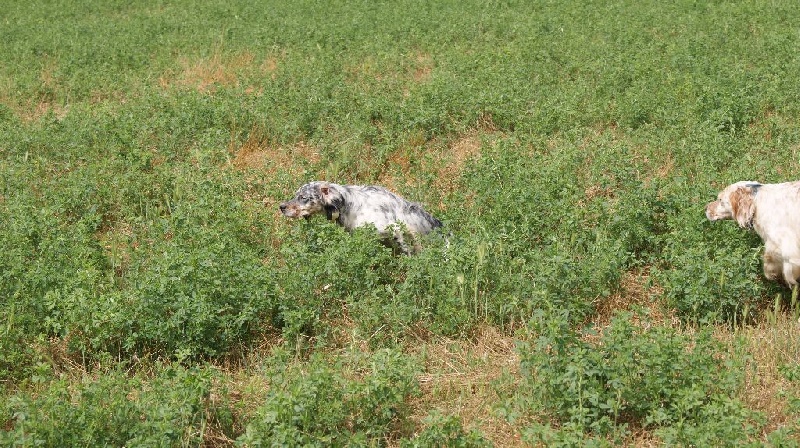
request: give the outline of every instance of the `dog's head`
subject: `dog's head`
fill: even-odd
[[[315,214],[325,212],[329,220],[338,218],[339,211],[343,204],[343,197],[334,184],[321,181],[316,181],[304,185],[297,191],[294,198],[288,201],[281,203],[279,207],[283,215],[290,218],[298,218],[302,217],[307,218]]]
[[[752,223],[755,213],[754,197],[761,185],[760,183],[751,181],[740,181],[728,186],[718,194],[718,199],[706,205],[706,216],[711,221],[730,219],[736,220],[740,227],[747,228],[752,227]]]

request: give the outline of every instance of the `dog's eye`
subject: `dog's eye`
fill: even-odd
[[[301,195],[300,197],[299,195],[299,200],[304,202],[307,201],[308,198],[305,196]]]

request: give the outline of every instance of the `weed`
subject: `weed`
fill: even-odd
[[[359,361],[357,357],[351,365],[317,356],[312,357],[307,366],[273,366],[272,385],[263,405],[258,408],[237,443],[244,446],[253,446],[297,444],[312,446],[320,446],[375,443],[389,436],[394,423],[403,419],[408,410],[404,401],[419,390],[413,375],[417,369],[409,358],[395,351],[383,350]],[[344,373],[354,368],[351,376]]]
[[[701,433],[715,440],[748,440],[756,435],[760,419],[733,397],[742,380],[741,366],[721,358],[721,347],[711,339],[710,332],[703,332],[693,336],[684,336],[672,329],[634,325],[631,314],[623,314],[614,318],[597,343],[588,343],[570,327],[564,313],[543,314],[533,321],[531,329],[536,339],[520,346],[521,363],[526,384],[525,391],[518,393],[527,412],[550,414],[564,428],[562,436],[572,433],[582,439],[584,433],[624,437],[631,427],[658,427],[657,433],[674,442],[693,440]],[[544,442],[559,431],[546,424],[533,426],[530,436]]]
[[[89,445],[166,445],[195,444],[202,440],[205,423],[216,411],[209,401],[211,381],[214,375],[212,370],[200,368],[186,368],[165,364],[155,378],[147,379],[141,376],[127,377],[122,371],[111,371],[96,379],[85,377],[77,385],[61,379],[46,383],[41,394],[17,393],[3,402],[2,416],[7,423],[0,435],[0,440],[5,446],[19,445],[60,446]]]

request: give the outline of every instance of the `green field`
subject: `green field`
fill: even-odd
[[[314,1],[0,1],[0,446],[459,446],[800,446],[800,308],[796,294],[763,277],[759,237],[728,222],[707,222],[703,209],[725,185],[740,180],[779,182],[800,179],[800,9],[795,1]],[[374,228],[349,233],[322,218],[290,222],[276,208],[304,183],[318,178],[344,184],[381,184],[423,205],[445,223],[449,244],[435,236],[424,239],[420,255],[398,257],[378,242]]]

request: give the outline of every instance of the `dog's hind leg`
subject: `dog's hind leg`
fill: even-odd
[[[790,288],[797,286],[800,279],[800,263],[795,263],[794,260],[788,260],[784,262],[783,269],[783,275],[784,279]]]
[[[410,255],[418,253],[421,251],[421,246],[416,235],[412,232],[408,231],[404,225],[395,223],[390,226],[389,230],[393,249],[401,251],[404,255]],[[408,239],[411,240],[409,245]]]
[[[769,280],[779,280],[783,273],[783,258],[777,253],[767,250],[763,256],[763,269],[765,277]]]

